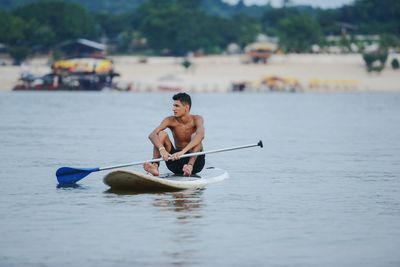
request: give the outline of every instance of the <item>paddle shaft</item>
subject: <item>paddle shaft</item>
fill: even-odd
[[[232,147],[220,149],[205,151],[190,153],[182,155],[180,158],[184,158],[209,154],[228,151],[241,149],[259,146],[262,148],[263,144],[261,140],[258,143]],[[143,161],[134,162],[118,165],[103,167],[99,168],[98,172],[99,171],[125,167],[137,165],[141,165],[147,162],[150,163],[159,162],[163,161],[163,158],[156,158],[158,159],[154,159]]]
[[[147,162],[151,163],[163,161],[163,159],[161,158],[154,159],[145,161],[133,162],[124,164],[105,167],[99,168],[100,167],[92,168],[81,168],[63,167],[59,168],[56,172],[56,176],[58,181],[60,185],[67,185],[74,184],[88,175],[93,172],[97,172],[99,171],[130,166],[143,164]],[[252,144],[240,146],[231,147],[227,148],[200,152],[191,153],[182,155],[180,158],[184,158],[202,155],[233,150],[253,147],[258,146],[263,147],[262,141],[260,141],[256,144]]]

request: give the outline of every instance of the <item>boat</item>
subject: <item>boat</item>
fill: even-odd
[[[67,90],[70,91],[99,91],[105,89],[118,89],[115,83],[113,83],[113,79],[120,75],[113,71],[113,65],[111,60],[103,58],[102,59],[88,58],[74,58],[72,59],[65,59],[57,61],[52,65],[52,72],[42,76],[35,76],[29,73],[23,73],[13,90],[40,91],[38,90],[57,91]]]

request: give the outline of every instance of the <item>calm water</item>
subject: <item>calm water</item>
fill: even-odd
[[[109,194],[101,179],[107,172],[94,173],[82,180],[77,188],[58,188],[54,173],[59,166],[96,167],[149,159],[152,151],[146,135],[171,111],[171,94],[75,93],[7,93],[0,93],[0,266],[274,266],[400,266],[400,94],[193,94],[193,113],[202,114],[206,122],[205,149],[215,149],[257,142],[261,138],[266,147],[209,155],[206,164],[228,170],[231,178],[201,191],[157,194]]]

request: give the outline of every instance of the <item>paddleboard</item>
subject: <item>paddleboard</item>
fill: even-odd
[[[186,176],[181,176],[170,173],[157,176],[136,171],[119,170],[111,172],[104,177],[103,182],[114,190],[144,191],[174,191],[188,189],[198,189],[206,187],[207,185],[221,181],[229,177],[227,171],[217,168],[206,168],[199,173],[188,177]]]

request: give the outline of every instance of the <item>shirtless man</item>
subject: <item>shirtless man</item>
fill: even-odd
[[[192,153],[202,151],[202,144],[205,134],[202,117],[198,115],[190,115],[191,103],[191,99],[189,95],[185,93],[179,93],[173,96],[173,110],[174,116],[166,117],[159,126],[154,129],[149,136],[149,138],[154,146],[153,151],[153,158],[163,157],[169,170],[176,174],[184,174],[186,177],[199,172],[203,169],[205,162],[205,156],[203,155],[180,159],[181,156],[187,153]],[[155,176],[159,176],[159,163],[145,163],[143,166],[145,170]],[[171,130],[173,136],[175,147],[169,138],[168,134],[164,131],[167,127]]]

